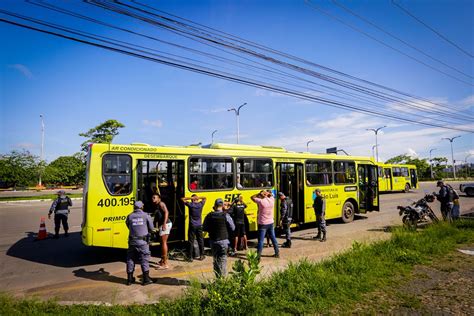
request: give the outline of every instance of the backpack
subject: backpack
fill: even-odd
[[[448,185],[449,195],[451,199],[452,197],[452,201],[453,200],[459,199],[459,195],[455,189],[450,185]]]

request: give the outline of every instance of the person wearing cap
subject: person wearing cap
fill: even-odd
[[[134,204],[134,211],[127,216],[126,221],[126,226],[128,227],[129,231],[128,245],[126,265],[127,275],[127,285],[130,285],[136,281],[133,275],[136,261],[140,263],[143,276],[142,279],[142,285],[147,285],[153,283],[149,275],[149,261],[151,253],[150,252],[148,242],[150,234],[154,228],[151,216],[143,211],[143,207],[144,205],[142,201],[136,201]]]
[[[189,215],[188,238],[189,246],[188,261],[192,262],[194,257],[194,241],[197,239],[199,250],[200,257],[199,258],[201,261],[205,259],[204,252],[204,244],[202,222],[202,211],[204,206],[206,202],[206,197],[200,197],[194,194],[190,197],[185,197],[181,198],[182,202],[188,207],[189,211]]]
[[[165,203],[161,199],[161,195],[158,193],[154,193],[152,196],[152,206],[154,209],[154,220],[153,224],[156,224],[159,231],[159,235],[161,239],[161,253],[162,257],[159,263],[159,268],[164,269],[168,269],[168,250],[167,241],[172,227],[172,223],[169,217],[169,212]]]
[[[209,233],[209,237],[213,256],[213,266],[216,277],[220,278],[227,275],[227,253],[229,242],[229,236],[228,231],[234,231],[235,227],[233,220],[229,214],[223,212],[224,203],[222,199],[218,197],[215,201],[213,209],[205,218],[203,225],[203,230]]]
[[[233,243],[233,248],[230,253],[231,256],[235,256],[238,249],[239,240],[243,242],[243,249],[247,251],[247,242],[245,222],[245,216],[246,218],[245,210],[247,206],[243,201],[243,197],[244,196],[240,195],[234,199],[229,212],[234,222],[235,226],[234,238]]]
[[[279,252],[279,248],[278,243],[275,236],[274,227],[274,198],[271,191],[262,190],[261,192],[255,195],[251,196],[252,201],[256,203],[258,207],[257,221],[258,227],[258,243],[257,248],[258,258],[260,258],[262,253],[265,236],[268,233],[273,245],[275,252],[273,256],[276,258],[280,258]]]
[[[438,193],[433,193],[437,198],[440,203],[440,210],[444,221],[445,220],[450,220],[451,218],[451,213],[453,208],[454,194],[452,194],[449,186],[445,184],[442,180],[438,180],[436,186],[440,188]]]
[[[68,216],[70,212],[69,206],[72,206],[72,202],[70,198],[66,194],[65,190],[61,190],[57,192],[58,196],[53,202],[50,208],[48,215],[48,219],[50,219],[53,212],[54,212],[55,233],[54,237],[55,239],[59,238],[59,233],[61,222],[65,232],[64,236],[67,237],[69,236],[68,232],[69,228],[68,223]]]
[[[293,207],[293,203],[291,199],[292,198],[287,197],[283,192],[279,192],[278,194],[280,201],[280,212],[281,224],[282,228],[286,235],[286,242],[282,244],[282,247],[287,248],[291,248],[291,228],[290,228],[292,220]]]
[[[317,224],[318,231],[317,235],[313,238],[322,242],[326,242],[326,224],[325,219],[326,201],[324,197],[323,197],[320,189],[316,188],[314,192],[315,196],[313,206],[315,212]]]

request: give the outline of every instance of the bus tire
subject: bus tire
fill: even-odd
[[[355,208],[352,202],[346,201],[343,206],[342,209],[342,221],[345,223],[349,223],[353,221],[355,213]]]
[[[408,193],[410,190],[410,185],[407,183],[405,186],[404,193]]]

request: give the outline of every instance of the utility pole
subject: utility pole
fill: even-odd
[[[215,130],[212,132],[211,139],[211,144],[215,143],[214,142],[214,134],[219,130]]]
[[[244,103],[237,108],[238,109],[232,108],[228,109],[228,111],[234,111],[236,115],[237,129],[237,145],[239,142],[239,120],[240,112],[241,108],[247,104],[248,103]]]
[[[40,162],[41,166],[44,159],[44,130],[45,128],[44,123],[43,116],[44,115],[40,114],[41,122],[41,145]],[[39,181],[38,186],[41,187],[42,187],[42,180],[41,175],[42,171],[40,167]]]
[[[308,153],[309,151],[309,144],[313,142],[314,142],[314,140],[310,140],[306,143],[307,151]]]
[[[456,179],[456,175],[455,164],[453,152],[453,143],[454,139],[461,137],[462,136],[454,136],[456,137],[448,138],[441,138],[444,139],[449,140],[451,144],[451,149],[452,159],[453,165],[452,163],[453,171],[453,178]]]
[[[432,148],[434,149],[430,149],[429,153],[430,157],[430,171],[431,179],[433,179],[434,178],[432,166],[432,151],[436,150],[436,148]]]
[[[388,126],[381,126],[383,127],[379,127],[375,129],[367,129],[365,130],[372,131],[375,133],[376,146],[375,144],[376,148],[375,146],[376,152],[376,162],[378,162],[378,141],[377,136],[379,131],[384,128]]]

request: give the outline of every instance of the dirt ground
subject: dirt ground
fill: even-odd
[[[416,266],[409,275],[399,280],[398,285],[371,293],[367,297],[364,301],[356,305],[352,312],[356,314],[382,314],[405,315],[474,315],[474,255],[468,255],[456,250],[448,255],[429,264]],[[463,249],[474,251],[474,244],[469,247],[459,247]]]

